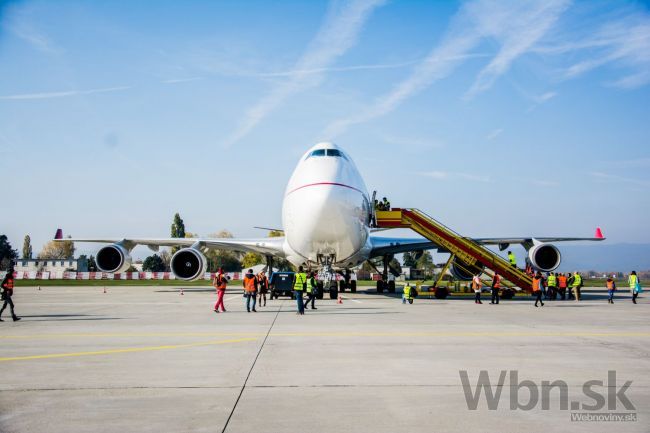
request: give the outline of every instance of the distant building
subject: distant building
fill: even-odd
[[[69,271],[84,272],[88,272],[88,260],[84,258],[79,259],[19,259],[15,261],[15,271],[20,272],[48,272],[53,273]]]

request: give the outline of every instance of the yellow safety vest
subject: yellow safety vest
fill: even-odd
[[[581,275],[576,275],[575,274],[573,283],[572,285],[573,287],[577,287],[582,285],[582,279]]]
[[[634,288],[635,288],[638,281],[638,276],[636,275],[630,275],[628,279],[629,287],[633,289]]]
[[[294,288],[295,291],[302,291],[303,289],[303,284],[307,282],[307,277],[305,273],[296,273],[295,275]]]
[[[404,286],[403,290],[404,296],[407,299],[411,299],[411,286]]]
[[[554,275],[549,275],[547,281],[547,285],[552,287],[556,287],[557,283],[556,276]]]
[[[516,256],[515,258],[514,254],[509,254],[508,257],[510,264],[512,265],[516,264]]]

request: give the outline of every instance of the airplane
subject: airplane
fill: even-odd
[[[207,265],[203,250],[216,249],[258,253],[265,256],[270,270],[274,258],[286,259],[294,265],[318,271],[319,277],[329,288],[330,297],[335,299],[339,293],[335,277],[336,272],[349,276],[350,269],[379,257],[383,262],[384,282],[390,269],[389,263],[395,254],[436,249],[440,252],[446,252],[443,248],[424,238],[389,237],[377,236],[378,229],[373,228],[374,212],[374,196],[369,195],[363,179],[350,155],[339,146],[326,141],[312,147],[301,157],[286,187],[282,208],[283,237],[238,239],[234,238],[69,238],[63,239],[62,230],[58,230],[54,240],[81,242],[109,243],[96,253],[97,268],[103,272],[122,273],[132,265],[130,253],[136,245],[146,245],[155,252],[161,247],[182,247],[171,257],[170,268],[176,279],[187,281],[193,281],[204,277]],[[549,242],[578,241],[601,241],[605,238],[598,232],[595,238],[563,237],[481,238],[473,240],[484,245],[498,245],[502,251],[512,244],[521,244],[528,252],[528,260],[535,269],[546,272],[556,269],[561,263],[560,251]],[[469,280],[472,276],[457,258],[450,266],[450,271],[458,280]]]

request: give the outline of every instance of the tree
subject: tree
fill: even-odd
[[[160,256],[156,254],[154,254],[144,259],[143,265],[143,271],[156,272],[163,272],[165,269],[165,264]]]
[[[164,271],[168,271],[170,270],[171,254],[168,249],[162,249],[158,254],[163,262],[163,263],[165,267]]]
[[[401,274],[402,270],[401,264],[399,262],[396,258],[393,258],[389,263],[389,267],[398,272]]]
[[[23,259],[31,259],[33,255],[33,253],[31,243],[31,239],[29,235],[24,236],[24,242],[22,252]]]
[[[280,258],[273,258],[273,266],[281,271],[295,271],[295,268],[288,260]],[[280,237],[284,237],[284,232],[280,230],[270,230],[268,234],[268,238]]]
[[[71,241],[65,240],[67,241],[51,241],[45,244],[42,250],[38,255],[38,259],[73,259],[75,250],[74,243]]]
[[[435,267],[430,251],[424,251],[421,257],[417,261],[417,267],[425,271],[425,274],[431,275]]]
[[[18,254],[17,250],[14,250],[8,240],[7,235],[0,235],[0,269],[4,270],[8,270],[11,264],[14,260],[18,258]]]
[[[186,238],[185,230],[185,226],[183,221],[178,212],[174,216],[173,222],[171,226],[171,238]],[[176,246],[171,248],[173,254],[181,248]]]
[[[264,263],[264,258],[259,254],[251,252],[247,252],[243,257],[241,261],[242,268],[249,268],[256,265],[263,263]]]
[[[94,255],[90,255],[89,259],[88,260],[88,268],[89,272],[95,272],[97,271],[97,267],[96,262]]]
[[[403,255],[403,265],[407,267],[413,267],[417,266],[417,265],[415,257],[415,253],[409,252],[405,252]]]

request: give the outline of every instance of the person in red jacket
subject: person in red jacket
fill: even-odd
[[[2,314],[8,305],[9,305],[13,321],[21,320],[21,318],[17,316],[14,311],[14,304],[12,300],[13,293],[14,287],[14,269],[10,268],[7,273],[1,284],[2,292],[1,297],[4,302],[2,307],[0,310],[0,322],[3,321],[1,317]]]
[[[218,272],[215,278],[213,283],[217,291],[217,301],[214,307],[215,313],[219,313],[219,309],[221,309],[221,312],[226,312],[224,304],[224,297],[228,281],[228,277],[223,273],[223,269],[219,268]]]

